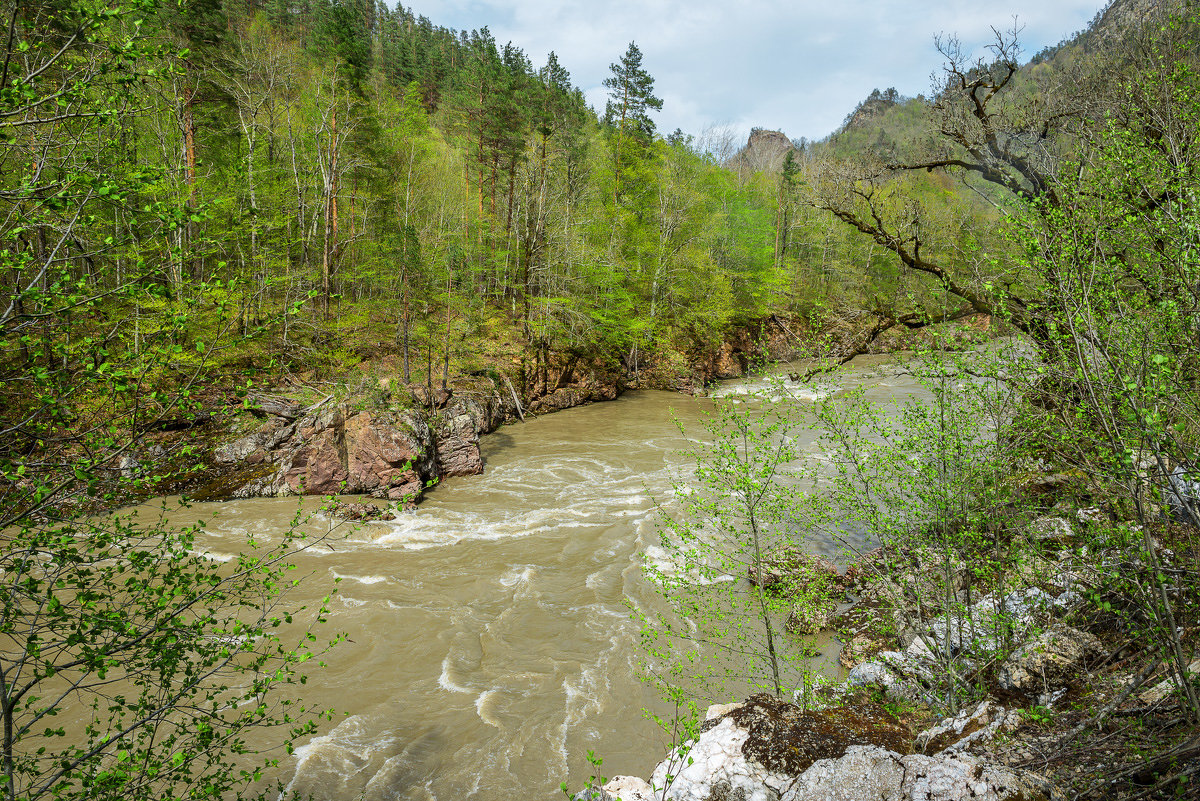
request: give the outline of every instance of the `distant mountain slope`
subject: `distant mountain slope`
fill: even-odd
[[[868,153],[887,162],[915,158],[929,138],[929,125],[925,114],[933,99],[920,96],[914,98],[902,96],[893,88],[874,90],[847,114],[842,125],[826,139],[816,143],[816,149],[849,158],[856,153]],[[1116,0],[1100,8],[1087,26],[1033,55],[1022,68],[1021,73],[1008,92],[1037,92],[1038,81],[1033,80],[1033,68],[1041,67],[1040,80],[1046,80],[1045,70],[1064,70],[1078,64],[1081,58],[1108,50],[1118,40],[1157,12],[1174,7],[1200,9],[1198,0]],[[728,164],[735,170],[778,172],[782,166],[787,136],[780,132],[755,129],[746,145]]]

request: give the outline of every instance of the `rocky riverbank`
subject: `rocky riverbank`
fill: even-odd
[[[754,325],[735,329],[716,347],[639,359],[634,352],[615,361],[585,360],[562,353],[522,382],[493,369],[458,377],[444,388],[402,383],[388,374],[369,381],[337,381],[322,398],[309,386],[280,384],[242,397],[217,398],[192,426],[147,436],[121,466],[127,475],[145,475],[158,492],[182,492],[199,501],[282,495],[365,495],[403,505],[418,503],[425,492],[447,477],[480,474],[484,468],[479,438],[528,415],[538,415],[617,398],[628,389],[661,389],[697,394],[714,381],[740,377],[761,365],[815,354],[817,348],[802,321],[773,316]]]
[[[577,801],[839,801],[1056,801],[1065,797],[1044,777],[983,759],[950,746],[930,754],[914,752],[908,729],[884,709],[868,701],[809,712],[767,695],[756,695],[739,704],[710,707],[700,735],[661,761],[649,780],[626,776],[615,777],[600,788],[577,794]]]
[[[1118,575],[1141,569],[1117,546],[1099,551],[1092,528],[1103,524],[1095,509],[1073,509],[1060,503],[1053,514],[1034,519],[991,546],[1019,556],[1006,565],[1002,580],[980,578],[982,559],[937,560],[910,547],[883,548],[864,555],[843,572],[815,557],[781,554],[747,579],[768,588],[820,584],[804,597],[822,597],[843,607],[841,614],[808,616],[814,628],[831,628],[843,642],[842,662],[851,671],[845,681],[822,687],[806,708],[766,695],[711,708],[697,735],[670,752],[648,779],[623,776],[581,793],[576,798],[633,801],[959,801],[1051,801],[1078,797],[1197,798],[1190,781],[1200,770],[1200,742],[1182,704],[1178,673],[1161,647],[1136,633],[1144,624],[1114,589]],[[1196,547],[1195,530],[1164,523],[1152,532],[1153,558],[1168,575],[1187,560],[1181,555]],[[1194,602],[1195,582],[1174,587],[1180,609]],[[1187,681],[1200,683],[1200,658],[1188,650]],[[1183,648],[1195,650],[1193,631],[1181,629]]]
[[[311,382],[293,379],[272,382],[249,394],[212,388],[204,394],[203,408],[164,430],[144,433],[119,466],[123,491],[133,487],[139,496],[110,499],[126,502],[150,495],[179,494],[206,501],[262,496],[356,494],[411,506],[443,478],[479,474],[484,468],[479,438],[527,415],[538,415],[617,398],[628,389],[653,389],[699,394],[716,381],[740,378],[764,365],[803,358],[837,358],[860,351],[874,353],[911,348],[913,335],[895,331],[864,346],[865,329],[851,321],[833,319],[816,328],[806,319],[775,315],[731,329],[717,345],[687,344],[647,355],[634,349],[609,360],[551,353],[509,376],[504,365],[453,378],[446,386],[402,383],[389,361],[363,362],[354,376]],[[980,332],[963,328],[964,342]]]

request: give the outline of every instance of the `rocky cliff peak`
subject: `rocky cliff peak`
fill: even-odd
[[[730,159],[729,166],[740,172],[777,172],[782,169],[787,153],[795,149],[793,142],[782,131],[753,128],[746,145]]]

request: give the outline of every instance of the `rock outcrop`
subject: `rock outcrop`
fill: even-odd
[[[965,799],[993,801],[1054,801],[1061,797],[1048,782],[1037,775],[992,764],[969,754],[944,753],[933,756],[908,753],[909,732],[880,710],[846,708],[807,712],[762,694],[742,704],[720,709],[695,741],[687,743],[658,765],[649,781],[633,777],[615,777],[598,793],[580,794],[580,798],[632,801],[713,801],[718,798],[757,801],[954,801]]]
[[[259,429],[223,443],[213,451],[216,477],[209,476],[191,495],[199,500],[286,495],[362,494],[406,504],[416,503],[426,488],[446,477],[479,474],[483,469],[479,437],[516,416],[515,406],[499,389],[474,388],[459,395],[446,392],[440,408],[416,407],[397,409],[384,404],[363,411],[327,400],[306,410],[286,399],[272,401],[269,419]]]
[[[991,764],[972,756],[963,754],[931,756],[916,754],[901,756],[876,746],[853,746],[841,759],[820,761],[802,775],[779,797],[779,801],[950,801],[1053,801],[1063,798],[1050,784],[1037,775]]]
[[[556,388],[530,402],[529,411],[536,414],[558,411],[592,402],[614,400],[622,390],[621,384],[615,381],[585,380],[576,385]]]
[[[1071,683],[1077,673],[1082,670],[1088,660],[1102,654],[1105,649],[1094,635],[1059,623],[1040,634],[1016,650],[1002,665],[998,674],[998,683],[1003,689],[1016,691],[1028,695],[1035,695],[1057,689]]]
[[[277,417],[261,429],[218,447],[213,460],[230,471],[200,487],[193,495],[199,500],[233,497],[292,495],[361,494],[408,503],[417,500],[426,486],[440,477],[433,435],[421,414],[412,410],[396,413],[381,411],[350,412],[346,407],[327,404],[292,422]]]
[[[946,694],[944,662],[950,658],[962,669],[971,670],[1002,648],[1005,636],[1025,645],[1017,650],[1001,671],[1000,681],[1002,688],[1025,692],[1044,691],[1047,684],[1067,677],[1068,665],[1077,666],[1082,656],[1067,654],[1070,636],[1036,635],[1037,625],[1069,610],[1074,593],[1067,591],[1056,598],[1037,588],[998,597],[986,597],[970,607],[925,622],[921,629],[911,631],[904,651],[882,651],[873,660],[855,666],[846,681],[853,687],[876,686],[896,700],[934,704]],[[1076,639],[1084,654],[1095,639],[1081,633]]]
[[[650,365],[637,358],[630,363],[563,355],[553,370],[537,370],[520,392],[506,377],[486,372],[464,376],[450,389],[378,381],[379,396],[366,401],[367,409],[327,399],[309,408],[291,398],[260,395],[249,398],[246,408],[261,422],[257,429],[218,444],[201,479],[191,475],[178,486],[198,501],[284,495],[362,494],[407,504],[417,502],[426,488],[446,477],[475,475],[484,471],[479,437],[526,413],[542,414],[618,397],[628,386],[671,389],[696,395],[713,379],[741,377],[756,364],[792,358],[812,349],[794,333],[803,329],[800,321],[772,317],[732,331],[716,349],[704,348],[682,360],[672,353]],[[392,403],[393,393],[404,393],[408,405]],[[130,461],[121,467],[129,474],[140,468]]]
[[[749,175],[756,172],[777,173],[782,170],[788,153],[795,150],[795,146],[784,132],[755,128],[751,130],[746,144],[729,161],[727,167],[744,175]]]
[[[326,507],[325,511],[333,517],[350,522],[388,521],[395,520],[395,514],[387,508],[382,508],[370,503],[358,503],[335,500]]]
[[[835,564],[820,556],[804,553],[793,547],[784,547],[764,558],[761,578],[755,564],[751,563],[748,569],[749,582],[771,591],[789,592],[797,588],[812,588],[825,592],[844,589],[846,582]]]
[[[977,743],[989,741],[1000,733],[1014,730],[1021,724],[1020,712],[1008,710],[985,698],[973,709],[965,709],[956,716],[945,719],[919,734],[916,740],[916,746],[919,751],[931,754],[960,752]]]
[[[447,407],[436,427],[436,451],[442,476],[468,476],[482,473],[484,467],[479,445],[481,434],[494,429],[492,417],[487,407],[476,398],[470,396],[456,399]]]

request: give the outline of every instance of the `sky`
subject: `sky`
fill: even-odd
[[[742,142],[752,127],[782,130],[791,138],[820,139],[832,132],[872,89],[893,87],[906,97],[929,93],[932,75],[943,63],[933,44],[937,34],[957,35],[963,44],[980,54],[996,28],[1022,27],[1023,59],[1085,27],[1103,4],[1103,0],[924,0],[574,0],[400,0],[405,7],[439,25],[464,31],[487,26],[500,45],[510,41],[523,49],[537,68],[552,49],[594,108],[603,111],[606,93],[601,83],[632,40],[643,52],[643,66],[653,77],[664,108],[653,117],[664,135],[678,128],[697,137],[707,130],[730,131]]]

